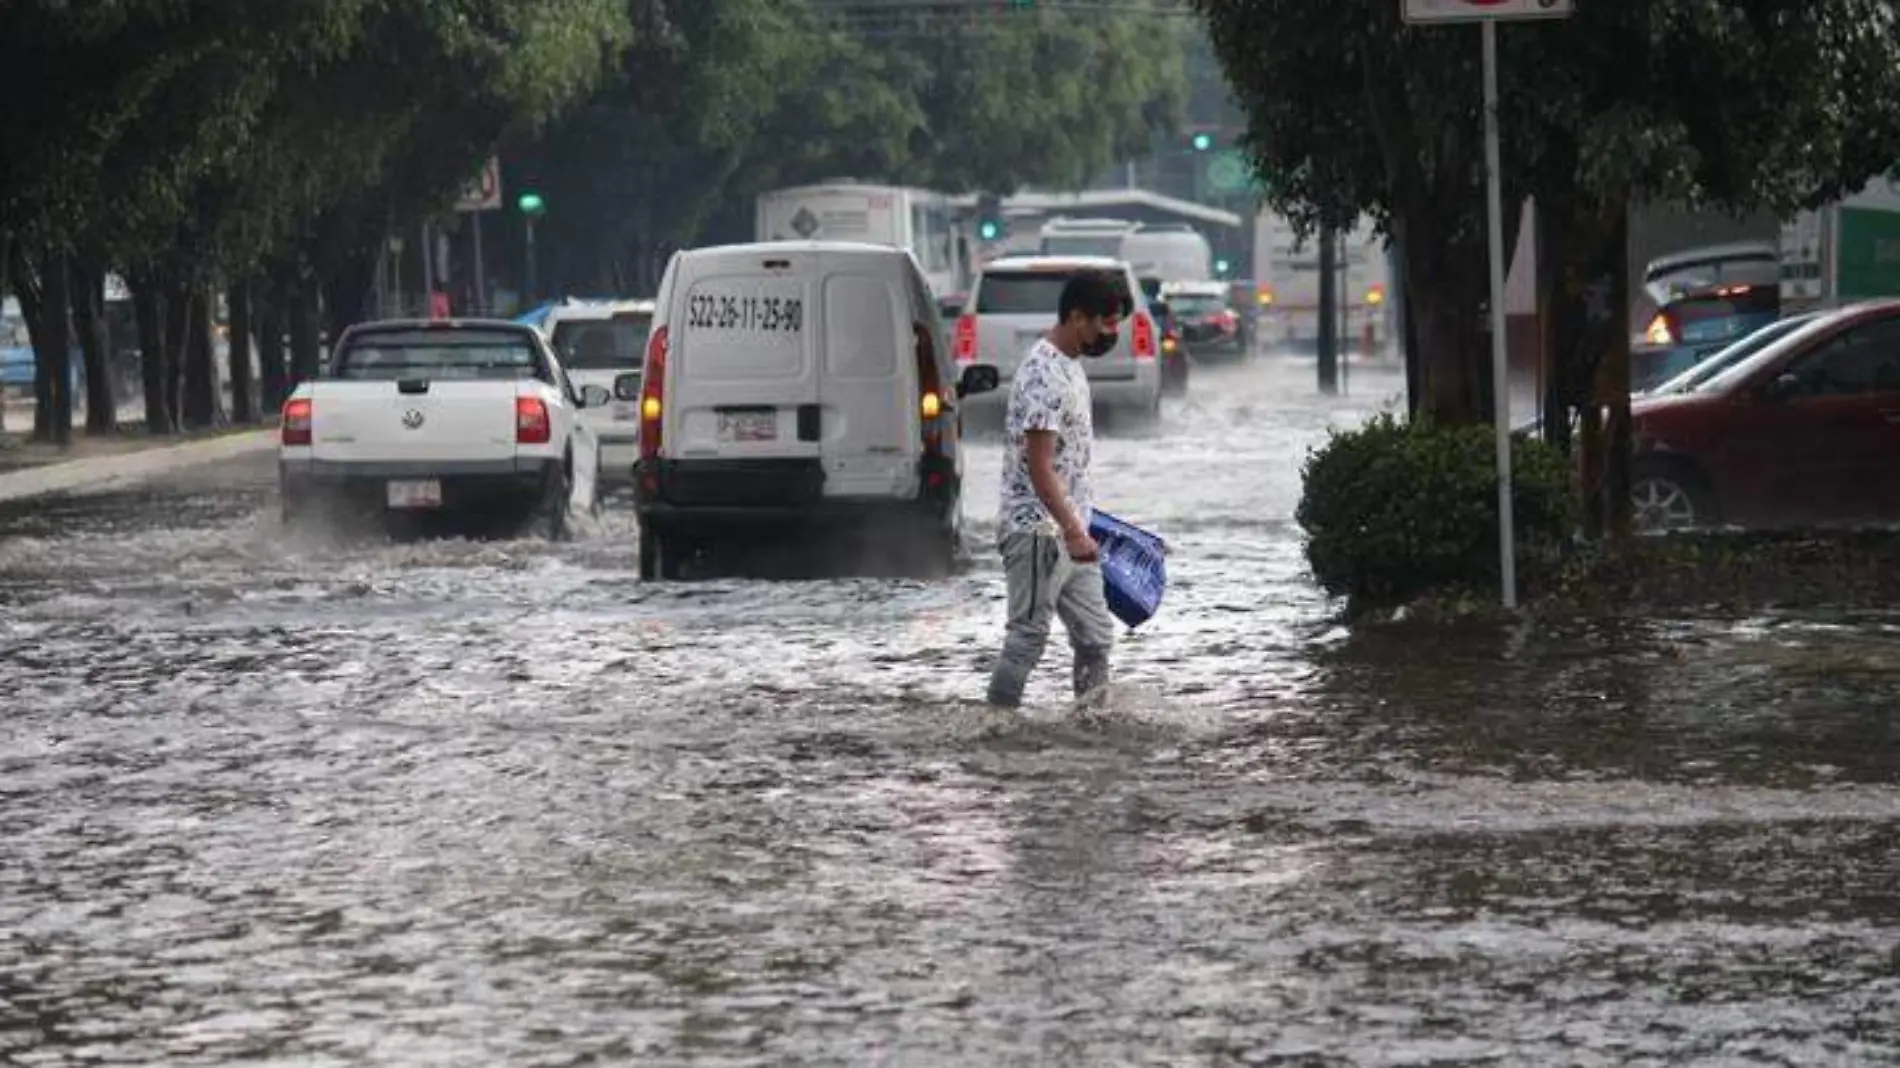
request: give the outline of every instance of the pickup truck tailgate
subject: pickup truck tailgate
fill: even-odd
[[[471,461],[512,459],[516,451],[516,382],[491,380],[414,382],[322,380],[311,384],[313,458],[330,462]]]

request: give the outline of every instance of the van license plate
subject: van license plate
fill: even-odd
[[[719,412],[719,437],[723,443],[756,443],[777,441],[777,412],[773,410]]]
[[[387,484],[387,506],[396,509],[432,508],[440,507],[442,503],[441,483],[435,479],[415,481],[392,481]]]
[[[617,402],[613,407],[613,420],[617,422],[630,422],[637,421],[639,412],[639,404],[630,402]]]

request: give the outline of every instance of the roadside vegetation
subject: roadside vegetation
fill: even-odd
[[[129,0],[108,4],[19,0],[0,11],[0,143],[0,292],[18,296],[36,354],[34,438],[63,445],[75,431],[69,352],[81,353],[87,433],[114,434],[120,402],[101,305],[108,275],[122,276],[132,292],[147,431],[162,434],[263,419],[318,365],[325,336],[367,316],[390,239],[407,238],[412,265],[423,219],[464,240],[453,202],[491,154],[504,159],[503,188],[541,194],[544,292],[648,292],[672,248],[749,234],[752,197],[763,189],[841,174],[970,192],[1077,181],[1179,129],[1192,86],[1183,66],[1194,20],[1125,10],[1081,21],[1050,11],[1000,11],[995,18],[865,17],[863,7],[816,0],[380,0]],[[521,287],[523,221],[513,207],[489,214],[490,277]],[[228,412],[212,352],[221,319],[231,343]],[[1115,80],[1094,77],[1103,55],[1141,55]]]

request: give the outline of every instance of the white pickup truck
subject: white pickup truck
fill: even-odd
[[[528,325],[489,320],[397,320],[356,325],[343,333],[321,378],[300,384],[283,406],[279,474],[285,523],[336,510],[383,515],[482,514],[540,527],[550,538],[564,535],[570,512],[596,509],[599,442],[578,413],[611,402],[608,391],[596,385],[576,390],[541,334]]]

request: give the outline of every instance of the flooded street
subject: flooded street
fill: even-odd
[[[1000,719],[977,704],[1002,627],[1002,578],[992,541],[999,447],[979,444],[968,480],[974,568],[949,582],[717,580],[643,586],[624,505],[574,542],[333,542],[283,532],[271,456],[212,467],[131,493],[0,507],[0,1064],[306,1064],[1874,1064],[1900,1055],[1900,617],[1373,629],[1350,637],[1306,576],[1294,514],[1305,448],[1372,413],[1403,389],[1395,373],[1354,368],[1348,398],[1318,399],[1309,365],[1203,371],[1157,433],[1106,438],[1097,449],[1101,505],[1170,539],[1173,584],[1160,618],[1120,644],[1114,707],[1084,719],[1067,707],[1067,651],[1056,641],[1022,719]]]

